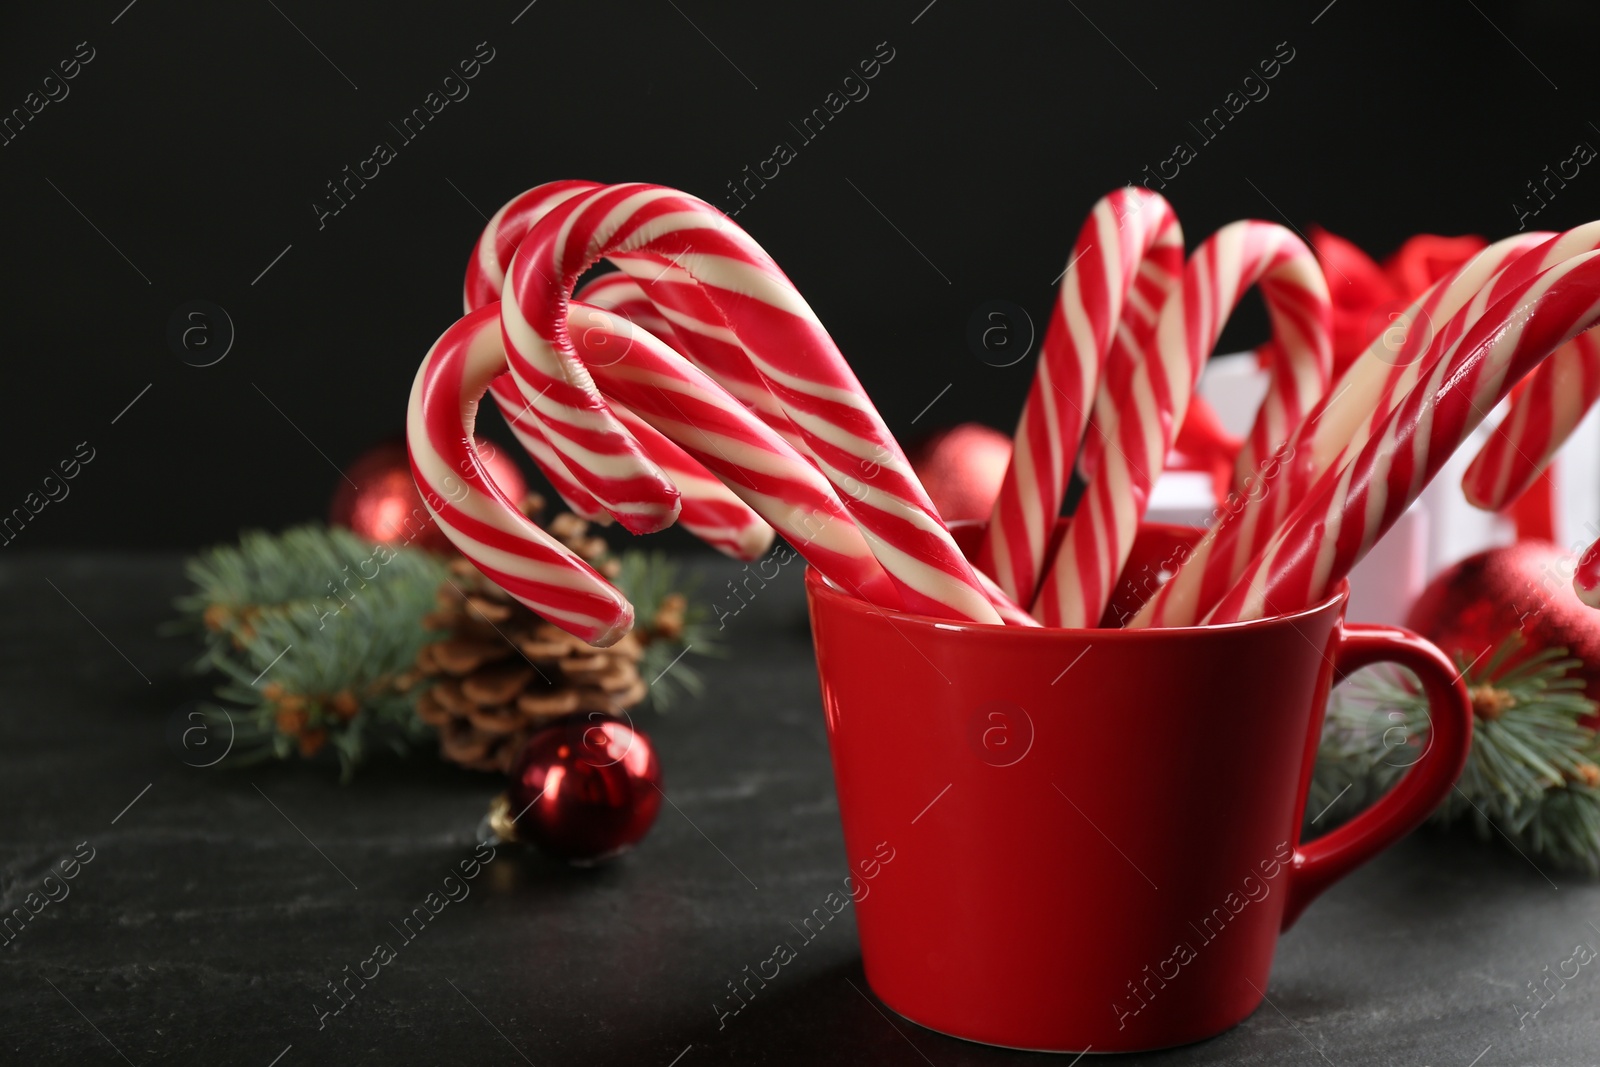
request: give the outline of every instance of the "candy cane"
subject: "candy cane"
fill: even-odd
[[[515,510],[488,478],[470,442],[477,403],[491,380],[506,371],[507,359],[497,322],[501,308],[493,303],[468,315],[448,331],[424,362],[413,389],[408,424],[413,470],[429,507],[450,540],[490,578],[553,623],[597,645],[613,642],[631,625],[632,607],[586,564]],[[664,343],[617,315],[596,316],[606,325],[573,334],[578,358],[596,359],[598,373],[631,406],[614,408],[620,419],[644,428],[652,443],[672,438],[681,449],[714,467],[734,491],[782,531],[800,553],[832,581],[876,603],[892,606],[895,590],[829,484],[809,461],[792,450],[778,435]],[[603,360],[619,348],[628,351],[626,365]],[[574,314],[596,309],[575,301]]]
[[[677,352],[684,351],[675,341],[678,335],[672,326],[633,278],[622,272],[597,277],[578,292],[577,298],[583,302],[602,307],[620,315],[666,342]],[[1001,589],[980,567],[974,573],[989,600],[1006,624],[1036,627],[1041,625]],[[683,510],[678,523],[694,531],[691,513],[697,484],[673,473],[673,477],[683,494]],[[613,402],[613,408],[626,424],[630,413]],[[672,474],[673,467],[651,448],[652,452]],[[709,485],[726,493],[727,488],[713,478]],[[696,531],[702,540],[713,541],[709,531]]]
[[[612,398],[679,446],[766,520],[826,576],[845,589],[879,605],[895,606],[895,589],[830,484],[813,465],[688,360],[648,332],[621,317],[608,315],[604,325],[573,333],[574,349],[583,360],[625,348],[626,357],[613,362],[595,358],[591,370],[608,400]],[[587,306],[573,301],[575,315]]]
[[[1129,623],[1129,627],[1193,625],[1219,601],[1327,469],[1341,465],[1360,450],[1380,422],[1430,368],[1440,349],[1432,348],[1436,322],[1445,328],[1457,312],[1484,293],[1484,288],[1509,265],[1553,235],[1523,234],[1491,245],[1434,286],[1393,319],[1394,325],[1373,340],[1280,447],[1247,472],[1236,470],[1236,493],[1220,503],[1210,529],[1194,547],[1171,562],[1177,569]]]
[[[500,299],[506,271],[517,248],[531,227],[558,205],[576,195],[600,188],[599,183],[577,180],[564,180],[540,185],[521,194],[506,203],[491,217],[476,242],[468,262],[464,284],[464,310],[469,312]]]
[[[614,271],[595,278],[576,292],[575,298],[581,302],[599,307],[628,319],[671,347],[678,353],[688,356],[685,345],[674,327],[633,277],[621,271]]]
[[[1447,279],[1425,298],[1424,314],[1446,320],[1422,358],[1412,359],[1403,376],[1391,375],[1391,381],[1402,381],[1405,388],[1432,367],[1429,361],[1454,348],[1461,338],[1498,300],[1547,269],[1577,255],[1600,249],[1600,223],[1590,223],[1557,235],[1537,233],[1520,235],[1489,246]],[[1540,366],[1533,379],[1548,378],[1541,386],[1530,381],[1533,391],[1526,401],[1514,401],[1508,433],[1522,435],[1499,446],[1489,445],[1490,457],[1479,470],[1486,477],[1501,448],[1515,451],[1525,440],[1532,449],[1536,438],[1553,453],[1582,415],[1586,400],[1570,405],[1595,385],[1584,382],[1583,368],[1594,341],[1580,337]],[[1347,438],[1328,466],[1341,465],[1356,453],[1393,402],[1389,397],[1373,408]],[[1543,465],[1529,457],[1518,457],[1517,476],[1526,478],[1521,488],[1536,478]],[[1540,432],[1558,410],[1572,423],[1559,437],[1548,437]],[[1567,388],[1570,394],[1550,404],[1552,388]],[[1402,357],[1416,350],[1409,338]],[[1520,488],[1506,497],[1513,500]]]
[[[732,332],[705,319],[715,312],[702,290],[667,257],[637,251],[627,254],[638,272],[649,274],[633,284],[614,274],[594,280],[583,292],[599,305],[614,307],[670,339],[674,347],[711,364],[722,384],[740,393],[742,399],[791,440],[799,438],[771,392],[752,370]],[[580,193],[601,188],[588,182],[560,182],[539,187],[519,196],[495,214],[475,247],[464,292],[469,305],[497,294],[516,248],[532,227],[555,206]],[[599,504],[577,484],[562,458],[545,439],[529,404],[512,395],[514,384],[502,380],[493,390],[514,430],[564,498],[580,513],[598,511]],[[727,510],[728,499],[699,502],[692,496],[701,490],[716,498],[721,487],[712,480],[684,477],[681,468],[673,469],[676,456],[656,454],[653,447],[641,440],[647,451],[664,466],[685,495],[679,521],[708,540],[729,547],[703,513],[704,507],[723,508],[725,522],[740,513]],[[1026,616],[986,582],[984,592],[1004,617],[1016,622]],[[690,328],[681,333],[667,321],[668,314]],[[639,299],[647,287],[654,301],[647,305]],[[613,413],[625,423],[628,413],[616,406]],[[744,369],[729,359],[730,350]]]
[[[1080,231],[1064,273],[1028,396],[1014,434],[1013,452],[980,547],[979,564],[1007,594],[1027,604],[1032,599],[1104,366],[1126,307],[1131,318],[1142,312],[1146,322],[1152,321],[1182,272],[1182,231],[1169,204],[1157,194],[1130,185],[1098,200]]]
[[[1524,389],[1513,395],[1509,412],[1465,473],[1462,485],[1470,503],[1492,511],[1509,505],[1531,485],[1600,395],[1600,340],[1586,333],[1553,355],[1532,374]],[[1503,273],[1496,281],[1501,290],[1569,257],[1600,248],[1600,221],[1576,227],[1550,240]]]
[[[628,413],[612,409],[681,493],[679,521],[690,532],[737,559],[757,559],[771,543],[772,532],[758,516],[672,442],[628,419]],[[470,258],[464,286],[464,300],[468,311],[498,300],[508,264],[528,229],[558,204],[579,193],[601,188],[596,182],[564,181],[543,185],[518,196],[497,211],[480,236]],[[610,520],[601,503],[581,485],[546,438],[544,431],[509,375],[492,382],[490,391],[512,431],[571,510],[592,521]],[[594,280],[583,292],[586,303],[630,317],[671,345],[675,340],[672,329],[626,275],[618,274]]]
[[[748,561],[760,559],[773,544],[774,532],[770,525],[700,463],[637,414],[614,400],[609,400],[610,406],[622,424],[635,436],[669,476],[682,494],[683,505],[677,525],[735,560]]]
[[[1467,330],[1442,331],[1433,344],[1439,347],[1448,333],[1461,336],[1451,351],[1432,362],[1433,369],[1387,416],[1359,453],[1341,468],[1328,470],[1278,533],[1206,619],[1208,623],[1243,621],[1301,609],[1323,599],[1406,509],[1452,453],[1516,383],[1550,353],[1600,320],[1600,252],[1589,252],[1566,259],[1510,291]]]
[[[771,426],[802,454],[810,452],[803,435],[794,425],[780,397],[772,391],[759,368],[751,361],[739,336],[729,327],[719,308],[697,278],[680,268],[676,258],[635,253],[614,253],[607,258],[623,269],[663,319],[672,325],[676,347],[727,391]]]
[[[1555,353],[1513,392],[1507,415],[1495,429],[1463,475],[1462,487],[1468,501],[1480,509],[1497,511],[1507,507],[1530,488],[1600,396],[1600,339],[1593,332],[1581,335]]]
[[[524,400],[510,374],[504,374],[490,383],[489,392],[515,436],[558,494],[573,512],[592,522],[610,522],[610,517],[602,506],[573,476],[562,459],[545,438],[543,427],[534,419],[530,404]]]
[[[512,373],[542,422],[565,426],[603,411],[604,403],[564,331],[567,296],[578,276],[600,258],[608,258],[646,286],[658,285],[662,256],[697,287],[720,322],[687,323],[668,315],[681,338],[702,328],[729,332],[768,390],[779,400],[813,461],[844,495],[845,505],[895,585],[907,610],[994,624],[1001,621],[885,425],[812,311],[761,247],[717,210],[686,194],[656,186],[626,184],[564,200],[531,228],[515,253],[504,284],[501,314]],[[577,478],[609,507],[628,502],[622,489],[649,489],[648,484],[618,485],[609,468],[625,448],[606,454],[606,467],[595,471],[573,437],[547,434]]]
[[[682,494],[679,524],[701,539],[738,560],[758,559],[770,547],[774,532],[764,520],[693,457],[630,410],[612,402],[612,410],[667,473]],[[592,320],[578,329],[598,341],[599,325],[608,315],[619,315],[681,355],[674,330],[631,278],[620,272],[596,278],[577,293],[577,301],[601,310],[601,314],[581,313],[575,318]],[[588,364],[613,362],[626,356],[628,341],[618,338],[609,354],[585,357]],[[573,332],[574,317],[569,314],[569,334]]]
[[[605,338],[599,326],[574,334],[575,346],[591,367],[608,402],[625,423],[637,418],[651,434],[659,424],[717,471],[717,475],[784,526],[786,537],[805,546],[800,550],[835,582],[878,604],[892,603],[895,591],[852,527],[842,533],[851,558],[846,567],[826,557],[826,544],[809,545],[826,526],[849,519],[839,508],[831,487],[809,461],[799,461],[776,431],[751,418],[738,404],[727,412],[728,398],[692,364],[647,331],[633,333],[620,323],[610,323],[614,338]],[[1040,625],[980,571],[974,573],[1003,623],[1036,627]],[[800,488],[759,484],[772,467],[772,455],[777,455]],[[609,283],[600,295],[631,308],[628,282]],[[648,406],[653,422],[646,420],[616,402],[619,395]],[[679,482],[686,504],[680,524],[689,526],[691,487]],[[619,361],[595,357],[625,348],[629,354]],[[582,302],[573,301],[574,315],[583,310]]]
[[[631,507],[615,501],[602,501],[570,470],[562,453],[553,447],[549,438],[550,429],[509,378],[491,385],[492,395],[514,433],[557,492],[574,512],[592,521],[603,521],[614,506],[624,508],[617,516],[633,532],[646,532],[670,524],[675,513],[669,494],[663,492],[665,475],[626,450],[617,459],[616,470],[619,476],[643,475],[643,503]],[[499,299],[507,268],[528,230],[557,205],[579,194],[602,187],[597,183],[573,179],[542,184],[508,201],[488,221],[469,258],[463,289],[464,308],[469,312]],[[602,432],[617,430],[600,414],[588,421]],[[627,434],[617,434],[616,441],[629,442]]]
[[[776,397],[772,395],[745,356],[741,346],[694,280],[675,268],[672,258],[634,251],[626,256],[637,265],[638,280],[633,284],[648,292],[650,321],[640,323],[689,358],[804,452],[805,448]],[[517,248],[532,227],[557,206],[576,195],[605,188],[596,182],[569,180],[544,184],[515,197],[494,214],[478,239],[469,262],[464,288],[467,310],[501,299],[504,277]],[[616,277],[603,277],[592,282],[593,294],[603,296],[607,286],[618,284]],[[670,325],[673,320],[684,326],[681,333]],[[606,308],[607,300],[588,301]],[[628,315],[637,322],[639,308]]]
[[[1573,588],[1580,600],[1591,608],[1600,608],[1600,540],[1596,540],[1580,558],[1573,579]]]
[[[1094,425],[1106,443],[1100,469],[1081,500],[1033,605],[1033,614],[1048,625],[1078,627],[1097,624],[1132,545],[1133,535],[1185,412],[1202,362],[1212,349],[1237,300],[1251,285],[1260,284],[1276,334],[1285,349],[1312,349],[1330,333],[1326,284],[1311,250],[1290,232],[1274,224],[1246,221],[1229,225],[1203,243],[1185,267],[1183,281],[1162,307],[1151,353],[1142,361],[1128,363],[1121,381],[1109,381],[1094,409]]]
[[[427,507],[443,532],[490,579],[552,623],[595,645],[610,645],[630,630],[634,612],[627,599],[579,557],[522,515],[493,483],[472,441],[478,403],[491,381],[507,370],[497,305],[490,305],[466,315],[441,335],[418,370],[408,403],[407,436],[413,474]]]

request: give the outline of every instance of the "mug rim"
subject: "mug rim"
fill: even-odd
[[[1160,635],[1170,636],[1225,633],[1286,624],[1309,618],[1332,608],[1343,608],[1349,597],[1349,579],[1342,579],[1331,594],[1309,607],[1252,620],[1183,626],[1144,627],[1137,629],[1122,627],[1029,627],[1000,623],[983,623],[927,615],[896,608],[882,607],[835,587],[816,567],[807,563],[805,579],[808,594],[832,600],[845,610],[884,617],[892,620],[946,631],[1025,636],[1093,636],[1093,640],[1147,640]],[[1140,530],[1154,529],[1176,533],[1192,532],[1203,528],[1165,523],[1141,523]]]

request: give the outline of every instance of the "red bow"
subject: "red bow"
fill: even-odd
[[[1380,265],[1352,242],[1313,225],[1309,233],[1310,243],[1321,261],[1332,299],[1334,314],[1334,375],[1335,379],[1426,289],[1488,245],[1485,239],[1475,235],[1449,237],[1427,234],[1414,235]],[[1271,343],[1260,350],[1264,362],[1271,360]]]

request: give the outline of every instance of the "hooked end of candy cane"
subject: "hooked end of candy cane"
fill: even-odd
[[[670,504],[643,502],[627,507],[608,507],[611,514],[624,529],[635,536],[658,532],[671,526],[677,521],[681,507],[681,501],[675,486],[671,489]]]
[[[1533,487],[1545,470],[1545,466],[1530,466],[1512,473],[1508,476],[1494,477],[1495,467],[1505,466],[1504,448],[1509,442],[1496,435],[1474,459],[1463,477],[1461,485],[1465,499],[1474,508],[1488,512],[1500,512],[1510,507]]]
[[[549,624],[595,647],[610,647],[633,630],[636,619],[635,608],[623,593],[596,573],[590,572],[595,582],[592,607],[573,610],[571,605],[560,606],[544,603],[536,596],[528,593],[515,581],[507,581],[505,575],[478,565],[484,575]]]
[[[1480,480],[1473,477],[1473,473],[1470,469],[1462,479],[1461,486],[1465,500],[1472,507],[1478,510],[1489,512],[1498,512],[1502,506],[1486,494]]]
[[[1508,506],[1530,487],[1531,480],[1496,487],[1493,467],[1499,466],[1502,458],[1498,453],[1504,449],[1496,448],[1500,443],[1498,437],[1492,437],[1490,441],[1473,459],[1461,480],[1461,487],[1467,503],[1476,509],[1489,512],[1497,512]]]
[[[1578,562],[1572,581],[1573,589],[1580,601],[1592,608],[1600,608],[1600,540],[1588,547]]]
[[[750,562],[760,559],[766,555],[775,540],[775,532],[771,526],[762,523],[748,525],[741,529],[729,543],[728,555],[741,561]]]
[[[634,624],[634,612],[631,604],[627,604],[625,615],[619,618],[607,629],[593,635],[583,634],[575,635],[580,637],[597,647],[609,647],[631,632]]]

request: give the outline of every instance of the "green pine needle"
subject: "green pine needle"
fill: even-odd
[[[1466,820],[1485,839],[1503,832],[1530,853],[1562,867],[1600,875],[1600,791],[1589,785],[1600,761],[1596,733],[1580,722],[1597,708],[1584,694],[1584,681],[1572,672],[1583,664],[1560,649],[1543,650],[1507,668],[1507,661],[1522,648],[1521,634],[1512,634],[1479,665],[1457,662],[1480,707],[1468,762],[1453,792],[1432,817],[1442,826]],[[1419,758],[1428,737],[1427,701],[1411,674],[1392,669],[1366,672],[1330,702],[1307,808],[1307,831],[1328,829],[1363,809],[1385,791]]]

